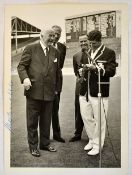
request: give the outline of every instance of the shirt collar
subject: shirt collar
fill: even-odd
[[[55,48],[58,48],[58,44],[56,42],[54,45]]]
[[[101,42],[101,45],[93,52],[93,50],[91,50],[92,53],[97,53],[99,51],[103,44]]]
[[[101,48],[103,44],[101,44],[93,53],[93,50],[91,50],[91,58],[94,59],[98,52]]]
[[[40,39],[40,44],[43,50],[45,50],[46,48],[50,49],[44,45]]]

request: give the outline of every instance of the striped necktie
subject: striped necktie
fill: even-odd
[[[45,53],[47,57],[48,55],[48,53],[49,51],[47,47],[45,48],[46,52]]]

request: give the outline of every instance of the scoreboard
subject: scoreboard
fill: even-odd
[[[78,41],[78,39],[79,35],[87,34],[92,30],[96,29],[102,32],[102,37],[116,37],[116,11],[110,11],[112,12],[108,12],[91,15],[84,16],[68,19],[66,19],[66,40],[67,42],[74,41]]]

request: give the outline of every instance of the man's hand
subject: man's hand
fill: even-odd
[[[102,63],[98,63],[99,68],[104,70],[104,65]]]
[[[96,68],[96,66],[92,64],[88,64],[89,71],[90,70],[95,70]]]
[[[27,90],[29,90],[32,85],[31,86],[31,82],[29,78],[25,78],[23,82],[24,88]]]
[[[82,76],[82,72],[83,68],[81,68],[78,70],[80,77]]]
[[[103,73],[103,77],[105,74],[105,69],[103,64],[102,63],[98,63],[99,69],[102,69]]]

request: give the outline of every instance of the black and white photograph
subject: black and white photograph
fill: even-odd
[[[128,71],[127,66],[128,62],[127,33],[127,4],[106,4],[70,3],[64,4],[59,3],[55,4],[49,3],[44,4],[12,5],[5,6],[5,56],[4,73],[7,72],[4,81],[4,112],[5,116],[4,123],[4,135],[6,146],[4,146],[5,160],[6,167],[14,170],[20,168],[35,168],[43,170],[53,168],[80,168],[96,171],[100,168],[107,170],[111,169],[111,172],[120,174],[127,173],[128,145],[127,127],[128,123],[127,108],[127,84]]]

